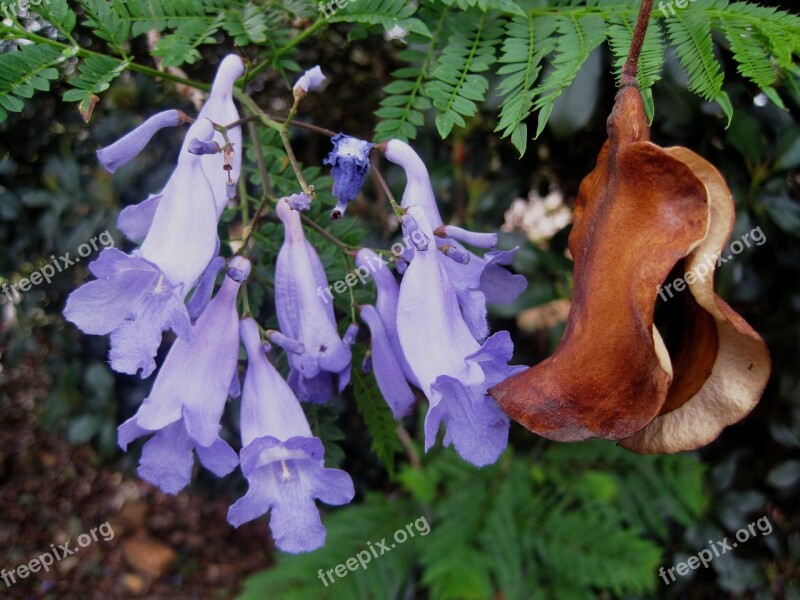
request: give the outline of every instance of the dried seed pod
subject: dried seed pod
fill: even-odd
[[[666,148],[668,153],[691,167],[707,188],[710,213],[708,235],[686,260],[686,272],[700,275],[686,278],[688,292],[684,296],[684,328],[681,346],[673,362],[674,376],[667,399],[659,415],[635,435],[620,442],[623,447],[639,453],[677,452],[697,449],[713,441],[725,427],[743,419],[757,404],[768,381],[771,365],[768,349],[758,334],[726,303],[713,292],[713,271],[717,262],[704,262],[705,257],[718,256],[729,239],[734,223],[734,205],[730,192],[721,175],[711,164],[686,148]]]

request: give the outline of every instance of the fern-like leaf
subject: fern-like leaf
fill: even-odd
[[[66,91],[63,97],[64,101],[79,101],[79,111],[87,122],[91,116],[92,110],[97,99],[97,95],[109,88],[111,82],[127,68],[128,62],[114,59],[106,56],[92,55],[79,64],[78,70],[79,74],[69,79],[68,83],[74,88]]]
[[[264,9],[251,2],[249,2],[240,9],[234,10],[227,12],[224,24],[225,31],[234,38],[236,45],[243,46],[252,43],[259,44],[266,41],[269,27]]]
[[[330,22],[348,22],[369,25],[381,25],[386,32],[392,31],[396,26],[408,32],[423,35],[429,38],[431,34],[424,22],[414,16],[417,8],[414,4],[403,0],[355,0],[350,2],[343,8],[337,10],[335,2],[330,10],[334,11],[326,18]]]
[[[719,104],[729,121],[733,115],[733,108],[727,93],[722,90],[723,73],[714,53],[709,16],[701,5],[692,10],[679,11],[667,20],[668,35],[680,62],[689,77],[689,89],[708,101],[714,101]]]
[[[557,19],[556,28],[559,34],[552,64],[554,68],[533,92],[536,97],[533,107],[539,111],[536,138],[541,134],[549,118],[556,100],[573,81],[591,52],[605,40],[605,24],[602,18],[594,14],[581,17],[570,14]]]
[[[529,17],[515,17],[508,23],[499,61],[502,65],[497,71],[497,75],[506,75],[498,87],[498,94],[504,98],[501,108],[498,124],[495,131],[503,130],[502,137],[511,136],[511,141],[522,156],[525,152],[528,140],[527,126],[524,121],[532,112],[534,95],[533,89],[542,67],[542,59],[551,52],[554,46],[554,41],[551,36],[555,29],[555,19],[546,16],[537,18]]]
[[[120,53],[130,34],[130,22],[118,13],[118,3],[101,0],[78,0],[85,13],[84,25],[92,29],[96,36],[106,41]]]
[[[496,59],[495,48],[503,32],[502,21],[487,13],[478,13],[477,19],[474,11],[469,11],[458,15],[454,18],[449,40],[439,59],[438,64],[426,89],[426,93],[432,100],[439,113],[436,118],[436,126],[443,139],[447,137],[455,124],[463,128],[466,124],[464,117],[472,117],[477,111],[477,102],[484,102],[489,85],[488,80],[481,73],[488,71]]]
[[[60,72],[54,67],[65,59],[62,53],[52,47],[41,45],[28,45],[20,47],[16,50],[0,54],[0,123],[7,118],[9,112],[21,112],[25,104],[24,100],[32,97],[38,91],[48,91],[50,87],[50,82],[58,78]]]

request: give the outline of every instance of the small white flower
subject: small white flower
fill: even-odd
[[[294,94],[301,96],[310,91],[314,91],[320,87],[325,78],[319,66],[314,66],[313,68],[308,70],[298,79],[293,88]]]

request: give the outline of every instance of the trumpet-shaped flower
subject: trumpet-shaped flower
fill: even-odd
[[[211,185],[217,219],[221,214],[230,199],[230,186],[237,182],[241,171],[242,151],[242,135],[240,125],[227,129],[227,136],[233,148],[233,153],[215,152],[203,154],[200,163],[205,178]],[[239,115],[233,100],[233,87],[236,80],[244,73],[244,66],[241,58],[235,55],[229,55],[220,63],[208,99],[197,116],[195,125],[204,122],[203,127],[214,124],[223,126],[239,120]],[[132,240],[140,240],[146,235],[156,214],[157,207],[162,201],[163,193],[152,195],[137,205],[131,205],[122,210],[118,218],[118,228]],[[213,132],[209,135],[199,135],[193,125],[187,134],[180,151],[180,158],[190,152],[214,147],[225,148],[225,142],[221,132]],[[105,166],[111,170],[107,163],[115,168],[119,166],[113,159],[121,152],[121,147],[111,152],[116,147],[139,130],[145,127],[147,122],[108,148],[98,151],[98,155]],[[144,130],[122,146],[130,150],[125,156],[125,163],[140,152],[152,135],[146,136]],[[168,123],[168,116],[163,116],[163,122]],[[165,111],[164,115],[177,111]]]
[[[277,206],[277,213],[285,227],[285,238],[277,259],[275,278],[275,293],[276,311],[281,331],[286,337],[301,343],[301,351],[289,349],[288,356],[290,366],[289,383],[302,401],[325,403],[334,393],[330,374],[337,373],[340,392],[349,380],[351,356],[350,348],[338,335],[333,305],[325,302],[317,290],[327,290],[328,284],[322,264],[315,250],[305,238],[299,214],[283,199]]]
[[[374,144],[340,133],[332,138],[334,148],[328,156],[324,159],[323,164],[332,165],[332,176],[334,181],[333,194],[338,200],[336,207],[332,210],[330,215],[331,219],[338,219],[344,215],[348,203],[357,197],[370,166],[369,153]]]
[[[488,465],[497,459],[507,445],[509,421],[487,393],[489,387],[526,368],[506,365],[514,350],[508,332],[499,332],[491,336],[481,345],[476,341],[459,308],[456,291],[436,248],[432,244],[427,250],[417,250],[402,279],[397,309],[397,328],[402,351],[430,404],[425,423],[426,451],[434,444],[441,421],[446,425],[445,446],[453,444],[458,453],[466,460],[478,466]],[[408,210],[422,232],[433,238],[433,230],[422,207],[412,206]]]
[[[439,257],[455,288],[462,314],[474,338],[482,342],[488,335],[489,329],[486,317],[486,303],[510,303],[526,289],[527,282],[524,276],[512,273],[503,267],[510,264],[518,248],[507,251],[494,251],[478,256],[462,246],[461,242],[480,248],[493,248],[498,240],[496,234],[486,234],[470,232],[457,227],[444,226],[437,206],[427,169],[422,160],[407,143],[397,140],[391,140],[384,145],[386,158],[404,169],[407,179],[407,183],[402,199],[401,208],[419,206],[431,227],[436,233],[436,244],[446,252]]]
[[[342,470],[324,468],[324,449],[320,440],[313,436],[300,404],[291,389],[267,358],[255,321],[248,318],[240,322],[241,337],[248,356],[248,366],[245,376],[242,398],[241,429],[243,448],[240,454],[242,470],[249,483],[248,493],[229,508],[228,521],[236,527],[269,512],[272,535],[278,548],[291,553],[307,552],[323,546],[325,539],[325,529],[321,522],[315,499],[331,505],[350,503],[355,493],[351,477]]]
[[[186,340],[192,339],[188,313],[183,303],[185,296],[203,272],[216,252],[217,238],[213,192],[201,168],[200,157],[185,152],[180,157],[177,166],[154,211],[155,215],[141,248],[129,256],[115,249],[107,248],[89,269],[98,279],[86,284],[71,294],[64,310],[64,316],[86,333],[103,335],[111,333],[110,359],[112,368],[124,373],[149,376],[155,368],[154,357],[160,344],[162,331],[170,328]],[[196,122],[189,131],[203,139],[214,133],[209,122]]]
[[[232,471],[238,462],[235,452],[219,436],[220,420],[236,370],[239,347],[238,318],[236,299],[239,287],[249,273],[251,263],[242,257],[235,257],[231,261],[221,288],[194,325],[194,335],[191,342],[178,337],[170,350],[148,396],[135,415],[118,428],[119,444],[124,451],[131,441],[149,434],[156,433],[145,445],[140,463],[139,475],[168,493],[178,493],[190,480],[193,462],[192,449],[196,450],[201,463],[218,476],[223,476]]]

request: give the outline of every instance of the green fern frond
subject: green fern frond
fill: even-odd
[[[645,39],[639,59],[637,80],[648,118],[651,122],[654,114],[654,104],[652,96],[652,85],[661,78],[661,73],[664,62],[664,38],[658,21],[651,20],[649,24]],[[632,19],[622,13],[612,17],[606,30],[610,48],[615,58],[614,66],[618,84],[620,79],[623,65],[626,61],[632,38],[635,24]]]
[[[68,102],[79,101],[79,110],[86,121],[91,115],[91,111],[96,100],[94,97],[109,88],[111,82],[123,72],[128,67],[128,61],[120,61],[106,56],[92,55],[81,62],[78,68],[79,74],[69,79],[67,83],[74,87],[64,93],[63,99]]]
[[[269,27],[266,16],[267,14],[262,7],[258,6],[251,2],[247,2],[241,9],[227,12],[224,24],[224,28],[227,33],[234,38],[236,45],[243,46],[252,43],[258,44],[266,41]]]
[[[212,22],[225,8],[225,3],[221,0],[122,0],[132,22],[132,34],[136,36],[146,33],[152,29],[162,32],[168,29],[177,29],[184,23],[194,21]]]
[[[201,57],[198,47],[204,44],[215,43],[214,35],[221,27],[225,21],[224,13],[210,20],[204,19],[191,20],[184,22],[172,33],[163,37],[153,52],[153,55],[162,57],[164,66],[179,66],[185,63],[193,63]]]
[[[426,86],[426,95],[431,98],[437,110],[436,125],[440,135],[444,138],[448,136],[454,125],[462,127],[466,125],[464,118],[473,116],[477,110],[477,102],[484,102],[489,85],[488,80],[481,74],[489,70],[496,60],[495,48],[503,32],[502,21],[487,13],[481,13],[476,17],[474,12],[470,11],[459,14],[454,18],[449,40],[438,60],[438,64],[432,75],[432,81]]]
[[[50,23],[59,31],[67,35],[71,33],[76,23],[76,16],[69,6],[66,0],[49,0],[38,5],[30,7],[32,11],[38,14],[45,20]]]
[[[36,91],[48,91],[50,87],[50,82],[58,78],[60,72],[54,67],[65,59],[62,53],[49,46],[31,44],[20,47],[16,50],[0,54],[0,123],[7,118],[9,112],[21,112],[25,104],[24,100],[32,98]]]
[[[526,16],[526,12],[519,7],[513,0],[442,0],[442,3],[448,6],[456,6],[465,11],[473,8],[477,8],[483,11],[495,11],[502,14],[514,15],[522,17]]]
[[[388,32],[398,27],[410,33],[415,33],[430,38],[431,34],[424,22],[414,16],[417,9],[415,5],[404,0],[356,0],[348,3],[344,8],[336,9],[334,4],[334,12],[326,18],[330,22],[348,22],[369,25],[382,25],[383,29]]]
[[[371,437],[371,449],[382,462],[390,474],[394,472],[395,455],[403,450],[395,431],[397,425],[392,414],[377,385],[374,375],[365,375],[360,368],[352,368],[353,391],[357,407],[363,418]],[[354,356],[353,363],[357,365],[361,364],[363,360],[363,351],[359,351],[360,356]]]
[[[581,67],[588,58],[591,52],[605,40],[605,24],[602,18],[594,14],[578,17],[571,14],[557,18],[556,29],[559,34],[556,44],[555,55],[552,61],[553,69],[533,92],[535,97],[534,108],[539,111],[536,138],[542,133],[552,111],[554,103],[564,90],[572,83]]]
[[[730,123],[733,114],[733,108],[727,93],[722,90],[723,74],[720,64],[715,56],[712,39],[710,18],[701,5],[691,10],[678,11],[666,21],[669,39],[674,47],[679,61],[686,72],[689,80],[689,89],[708,101],[717,101]]]
[[[532,113],[534,93],[533,89],[542,67],[542,59],[551,52],[555,44],[551,36],[555,29],[555,19],[546,16],[537,18],[529,17],[515,17],[507,24],[505,37],[498,62],[502,65],[497,71],[497,75],[506,75],[498,87],[498,94],[504,98],[501,107],[498,124],[494,131],[503,131],[502,137],[511,136],[511,141],[522,156],[525,152],[528,140],[527,126],[524,121]]]
[[[83,24],[92,29],[96,36],[106,41],[120,53],[127,42],[130,34],[130,22],[118,13],[118,6],[123,6],[119,3],[102,0],[78,0],[86,17]]]
[[[407,141],[416,138],[418,128],[424,124],[423,111],[430,109],[432,105],[430,100],[425,95],[424,85],[434,68],[439,47],[445,37],[446,23],[451,11],[448,7],[443,6],[432,9],[424,8],[420,11],[420,16],[433,25],[430,40],[416,34],[411,34],[407,39],[409,46],[399,53],[398,57],[409,65],[392,72],[393,81],[384,87],[383,91],[386,95],[381,101],[381,107],[374,114],[381,119],[375,130],[375,141],[380,142],[395,138]]]

